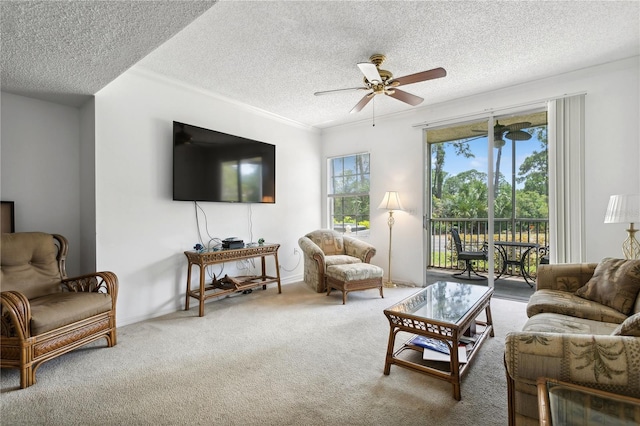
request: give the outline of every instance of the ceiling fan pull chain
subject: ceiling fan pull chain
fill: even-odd
[[[372,101],[372,127],[375,127],[375,98],[373,98]]]

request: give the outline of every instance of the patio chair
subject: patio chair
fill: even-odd
[[[463,251],[461,240],[457,229],[453,228],[452,227],[451,232],[457,256],[458,261],[465,261],[465,269],[458,273],[454,273],[453,276],[468,280],[485,280],[488,278],[477,273],[473,266],[473,262],[477,261],[488,260],[486,244],[483,244],[482,250],[476,251]],[[471,274],[474,274],[473,278]],[[464,276],[466,272],[466,277]]]

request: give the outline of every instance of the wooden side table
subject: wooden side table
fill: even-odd
[[[187,284],[185,306],[185,310],[189,310],[190,298],[196,298],[199,302],[199,317],[204,316],[204,301],[210,298],[217,297],[236,292],[247,290],[260,285],[265,289],[267,284],[277,282],[278,288],[278,293],[281,293],[281,286],[278,257],[279,244],[264,244],[266,245],[255,246],[238,249],[226,249],[202,252],[192,251],[184,251],[188,261]],[[252,258],[261,257],[261,275],[236,277],[233,284],[221,285],[213,283],[209,286],[205,286],[205,268],[210,265]],[[265,260],[266,256],[273,256],[275,262],[276,276],[267,276]],[[197,289],[191,289],[191,276],[192,266],[199,266],[199,285]]]
[[[578,425],[583,426],[597,425],[615,426],[613,425],[628,426],[640,424],[640,399],[633,398],[628,396],[615,394],[596,389],[542,377],[537,380],[540,426]]]

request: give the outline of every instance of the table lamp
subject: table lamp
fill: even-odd
[[[387,222],[389,227],[389,248],[388,255],[389,253],[388,266],[388,281],[384,284],[386,288],[387,287],[395,287],[392,281],[391,268],[391,260],[392,238],[392,228],[395,222],[393,215],[393,210],[403,210],[400,200],[399,195],[397,191],[387,191],[384,196],[383,200],[378,207],[380,209],[385,209],[389,211],[389,217]]]
[[[604,223],[630,223],[629,229],[627,229],[628,235],[627,239],[622,243],[622,249],[624,254],[627,259],[636,259],[640,258],[640,244],[635,237],[636,230],[634,227],[634,222],[640,222],[640,194],[623,194],[621,195],[612,195],[610,199],[605,217]]]

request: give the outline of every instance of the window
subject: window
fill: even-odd
[[[370,183],[370,162],[368,153],[362,153],[343,157],[337,157],[328,160],[328,196],[330,228],[345,234],[356,234],[360,236],[368,235],[370,226],[370,199],[369,195]]]

